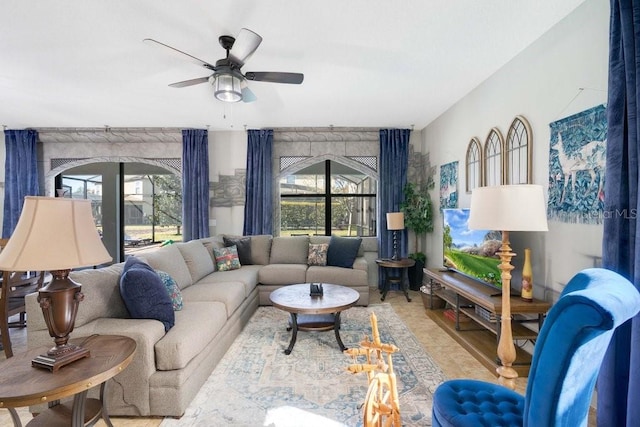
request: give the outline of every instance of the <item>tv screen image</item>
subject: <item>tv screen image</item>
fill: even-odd
[[[468,223],[470,210],[466,208],[457,208],[453,209],[443,209],[443,218],[444,222],[443,233],[443,244],[444,266],[461,273],[499,289],[501,288],[501,273],[498,267],[500,263],[498,254],[501,244],[502,237],[500,231],[488,230],[469,230]]]

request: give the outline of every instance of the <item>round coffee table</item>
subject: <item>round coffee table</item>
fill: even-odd
[[[334,330],[337,342],[342,352],[346,349],[339,334],[341,312],[355,305],[360,296],[358,292],[350,288],[344,286],[322,283],[323,294],[319,296],[310,296],[310,283],[284,286],[270,293],[270,299],[274,307],[290,313],[291,318],[290,327],[286,330],[292,330],[291,342],[284,353],[289,355],[295,344],[298,330],[309,331],[321,331]]]

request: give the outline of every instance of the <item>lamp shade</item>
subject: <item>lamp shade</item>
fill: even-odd
[[[104,246],[96,229],[91,209],[91,200],[28,196],[25,199],[22,212],[15,229],[6,246],[0,253],[0,270],[15,271],[24,271],[31,270],[42,271],[61,270],[96,265],[111,261],[111,257]]]
[[[522,184],[524,185],[506,185],[476,188],[472,191],[468,224],[469,229],[509,231],[548,231],[545,201],[542,186],[538,185]]]
[[[404,213],[400,212],[395,212],[386,214],[387,222],[387,230],[401,230],[405,228],[404,221]]]

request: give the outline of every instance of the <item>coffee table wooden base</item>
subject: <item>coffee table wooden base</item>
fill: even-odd
[[[291,320],[290,325],[287,330],[292,332],[290,343],[288,347],[284,352],[287,356],[291,353],[296,342],[298,330],[307,331],[327,331],[333,329],[335,334],[338,345],[341,351],[347,350],[343,343],[339,334],[340,324],[340,312],[335,313],[314,315],[312,314],[304,314],[290,313]]]

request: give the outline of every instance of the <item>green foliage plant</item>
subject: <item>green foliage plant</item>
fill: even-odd
[[[407,183],[403,190],[405,198],[399,207],[404,214],[405,226],[415,233],[415,245],[414,250],[410,257],[417,260],[425,261],[427,256],[423,253],[418,251],[418,237],[428,232],[433,231],[433,218],[432,203],[427,186],[413,183]]]

